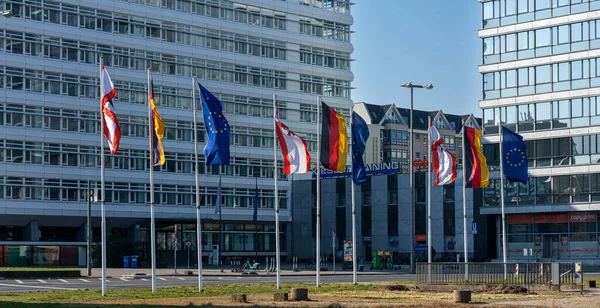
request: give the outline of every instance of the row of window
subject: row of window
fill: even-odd
[[[600,48],[600,19],[570,24],[515,33],[498,36],[483,38],[483,63],[486,64],[526,59],[554,55]]]
[[[388,130],[382,130],[382,144],[385,145],[408,145],[409,139],[409,135],[407,131],[390,129]]]
[[[0,140],[0,162],[17,164],[56,166],[90,168],[99,168],[100,152],[99,146],[89,146],[42,142],[35,142],[15,140]],[[208,175],[215,175],[222,174],[227,176],[273,178],[273,161],[266,159],[253,159],[242,157],[232,157],[231,165],[215,166],[204,166],[204,155],[199,155],[199,174]],[[105,155],[105,168],[117,170],[145,171],[149,170],[148,161],[148,152],[144,150],[135,150],[122,147],[115,155]],[[190,153],[181,153],[169,152],[167,147],[165,154],[166,163],[159,167],[154,167],[154,171],[161,172],[187,174],[195,174],[194,156]],[[278,178],[284,179],[288,178],[282,174],[282,170],[280,165]]]
[[[508,70],[486,73],[483,74],[483,99],[492,99],[545,93],[581,89],[600,86],[600,58],[579,60]]]
[[[350,54],[348,53],[314,47],[300,45],[300,62],[307,64],[339,69],[350,70]]]
[[[600,201],[600,174],[583,174],[556,176],[531,177],[526,184],[518,182],[512,183],[505,180],[505,205],[538,205],[561,204],[584,203],[596,202]],[[492,179],[488,187],[484,189],[484,206],[500,206],[500,179]]]
[[[133,70],[144,71],[149,68],[152,72],[185,77],[190,77],[194,76],[200,80],[207,80],[244,85],[280,89],[284,91],[287,87],[286,72],[274,70],[186,57],[115,47],[113,52],[105,51],[101,53],[105,59],[104,63],[116,67]],[[21,54],[73,62],[94,63],[97,56],[94,45],[87,45],[83,43],[78,46],[79,42],[56,38],[48,38],[41,42],[41,37],[38,36],[39,42],[15,40],[9,38],[0,40],[0,51],[11,53]]]
[[[556,17],[596,10],[600,9],[600,1],[596,0],[490,0],[482,3],[482,13],[483,19],[482,26],[484,29],[491,28],[519,23]]]
[[[61,131],[97,134],[101,128],[95,112],[87,112],[64,109],[61,114],[61,109],[35,107],[8,104],[6,111],[0,108],[0,126],[22,127]],[[273,148],[272,130],[234,126],[231,130],[232,134],[232,145],[244,147]],[[166,120],[164,140],[193,142],[193,122],[177,120]],[[135,116],[119,116],[119,122],[122,135],[126,137],[141,138],[148,138],[147,118]],[[201,143],[205,141],[205,131],[200,122],[198,126],[198,138]]]
[[[136,30],[134,23],[130,35],[161,39],[160,29],[167,28],[174,28],[175,23],[163,22],[156,20],[116,13],[80,6],[45,1],[43,6],[39,0],[33,5],[13,1],[6,3],[6,9],[11,10],[16,17],[65,25],[107,32],[123,34],[128,31],[118,22],[109,27],[113,20],[122,20],[126,21],[130,18],[135,24],[143,24],[145,19],[157,32],[149,35],[144,31]],[[287,27],[287,21],[285,13],[255,7],[242,4],[235,4],[227,2],[234,5],[231,9],[227,8],[220,8],[216,6],[194,3],[190,6],[181,5],[183,10],[191,10],[193,14],[216,18],[285,31]],[[349,25],[323,20],[300,17],[300,33],[334,40],[349,41],[350,37]],[[175,4],[175,0],[147,0],[154,2],[158,7],[161,3]],[[181,1],[182,5],[190,2]]]
[[[351,3],[350,0],[299,0],[299,4],[307,6],[317,7],[318,8],[322,8],[331,11],[346,14],[350,14],[350,7]]]
[[[203,28],[161,21],[155,21],[131,18],[129,23],[126,14],[115,20],[81,16],[78,22],[76,14],[63,12],[63,16],[67,14],[73,17],[64,25],[92,29],[96,29],[107,32],[159,40],[171,43],[180,44],[196,47],[241,54],[275,59],[286,60],[287,56],[287,43],[285,42],[223,31]],[[81,56],[81,62],[90,63],[96,63],[97,59],[94,50],[105,50],[111,46],[101,46],[97,49],[94,48],[94,43],[84,44],[86,54]],[[349,70],[349,59],[341,59],[335,58],[332,62],[339,62],[339,68]],[[40,43],[40,38],[34,34],[33,38]],[[43,56],[52,58],[54,54],[47,54]],[[36,54],[41,56],[40,51],[33,50]],[[135,56],[146,58],[142,55],[135,54]],[[56,40],[59,38],[51,38]]]
[[[600,164],[600,135],[592,134],[594,135],[588,135],[557,138],[551,138],[525,141],[527,148],[527,156],[529,167],[569,166],[567,165],[581,165]],[[493,169],[498,169],[500,161],[498,144],[485,144],[483,147],[488,164]]]
[[[84,202],[88,201],[87,190],[88,182],[75,180],[38,178],[0,177],[0,199],[75,202]],[[149,204],[149,184],[118,182],[105,182],[105,201],[110,203],[127,204]],[[154,184],[154,201],[156,205],[177,206],[196,206],[195,186]],[[222,187],[222,207],[230,207],[253,208],[255,189],[245,189]],[[215,206],[217,199],[217,187],[201,187],[201,206]],[[273,208],[273,190],[258,190],[260,208]],[[287,208],[287,191],[279,191],[280,208]],[[95,187],[99,188],[100,183],[96,183]]]
[[[304,93],[308,93],[329,96],[348,98],[350,98],[351,93],[350,88],[350,82],[347,81],[321,77],[308,75],[300,75],[300,91]]]
[[[207,1],[197,0],[193,1],[183,0],[132,0],[127,2],[156,7],[196,15],[214,18],[285,31],[286,27],[286,14],[283,12],[225,1],[211,0]],[[77,23],[77,14],[69,14],[80,12],[82,28],[86,23],[93,23],[96,17],[110,19],[113,12],[46,0],[30,0],[24,1],[14,0],[6,3],[6,8],[11,10],[15,16],[33,20],[42,20],[60,24]],[[118,13],[114,13],[116,17],[124,15]],[[107,31],[99,26],[98,30]],[[60,11],[66,12],[60,15]]]
[[[483,109],[483,120],[484,134],[498,134],[498,123],[500,122],[509,129],[522,132],[525,131],[553,130],[574,127],[584,127],[600,125],[600,97],[593,96],[580,98],[548,102],[544,102]]]
[[[350,40],[350,26],[348,25],[336,22],[311,18],[300,17],[299,21],[300,23],[300,34],[302,34],[330,39],[335,40],[349,42]]]
[[[96,99],[98,95],[98,78],[25,69],[0,66],[0,87],[5,89],[38,93]],[[163,86],[155,86],[154,90],[160,98],[158,104],[165,107],[191,110],[191,89],[187,89]],[[134,104],[147,104],[147,83],[142,83],[113,80],[117,93],[116,102],[124,102]],[[238,100],[238,96],[229,95],[230,102],[235,99],[236,104],[230,106],[232,113],[244,114],[255,116],[269,116],[261,109],[248,111],[248,107],[236,107]],[[241,104],[249,100],[246,97],[240,96]],[[263,80],[275,78],[270,77],[258,76]]]

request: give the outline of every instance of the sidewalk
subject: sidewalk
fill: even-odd
[[[151,275],[151,268],[138,268],[134,269],[128,268],[107,268],[107,276],[112,277],[116,277],[127,276],[137,274],[144,274]],[[243,274],[239,272],[232,272],[230,266],[224,267],[222,272],[220,267],[210,266],[204,266],[202,272],[204,276],[238,276]],[[316,270],[301,269],[297,272],[294,272],[291,265],[283,265],[281,272],[281,276],[316,276]],[[187,266],[184,266],[177,269],[177,273],[171,268],[157,268],[156,271],[157,276],[186,276]],[[400,271],[378,270],[357,272],[358,275],[381,275],[408,274],[408,267]],[[352,270],[342,270],[340,264],[333,273],[331,266],[328,271],[321,271],[321,276],[338,275],[352,275]],[[101,277],[101,268],[92,268],[92,277]],[[275,276],[274,272],[266,273],[263,267],[262,269],[257,271],[257,275],[270,275]],[[197,275],[197,267],[189,267],[195,277]],[[82,276],[87,276],[87,268],[80,268]]]

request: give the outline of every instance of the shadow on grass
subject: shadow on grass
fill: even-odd
[[[250,303],[242,303],[227,305],[229,304],[222,304],[216,305],[208,303],[209,304],[196,304],[191,303],[187,305],[164,305],[142,304],[82,304],[72,303],[68,304],[62,303],[31,303],[9,302],[2,302],[0,307],[7,308],[56,308],[60,307],[73,308],[99,308],[103,307],[126,308],[149,308],[153,307],[168,308],[194,307],[203,308],[208,308],[235,307],[239,306],[248,307],[256,307],[277,308],[278,306],[253,305]]]

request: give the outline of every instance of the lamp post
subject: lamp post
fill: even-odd
[[[414,215],[415,211],[414,206],[415,206],[414,197],[414,173],[412,161],[413,161],[413,116],[413,88],[423,88],[429,90],[433,88],[433,84],[417,85],[411,83],[413,82],[409,82],[401,85],[401,86],[410,89],[410,102],[409,125],[409,173],[410,205],[410,227],[411,231],[410,248],[410,265],[411,273],[415,273],[414,255],[415,233],[415,219]]]

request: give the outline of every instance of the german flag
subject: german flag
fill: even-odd
[[[153,134],[151,137],[152,142],[152,146],[151,150],[153,154],[153,160],[152,162],[153,166],[159,166],[164,165],[166,161],[162,141],[162,139],[165,133],[165,124],[161,117],[156,108],[156,104],[154,98],[154,90],[152,78],[150,72],[148,72],[149,76],[149,83],[148,87],[151,112],[151,116],[150,123]]]
[[[321,140],[320,162],[326,168],[338,172],[344,172],[346,168],[346,163],[348,151],[348,135],[344,115],[336,112],[334,110],[322,102],[321,135]]]
[[[463,164],[466,180],[466,188],[484,188],[488,186],[489,182],[489,174],[485,157],[482,152],[482,146],[481,141],[482,131],[477,129],[465,126],[463,129],[463,147],[464,151]]]

